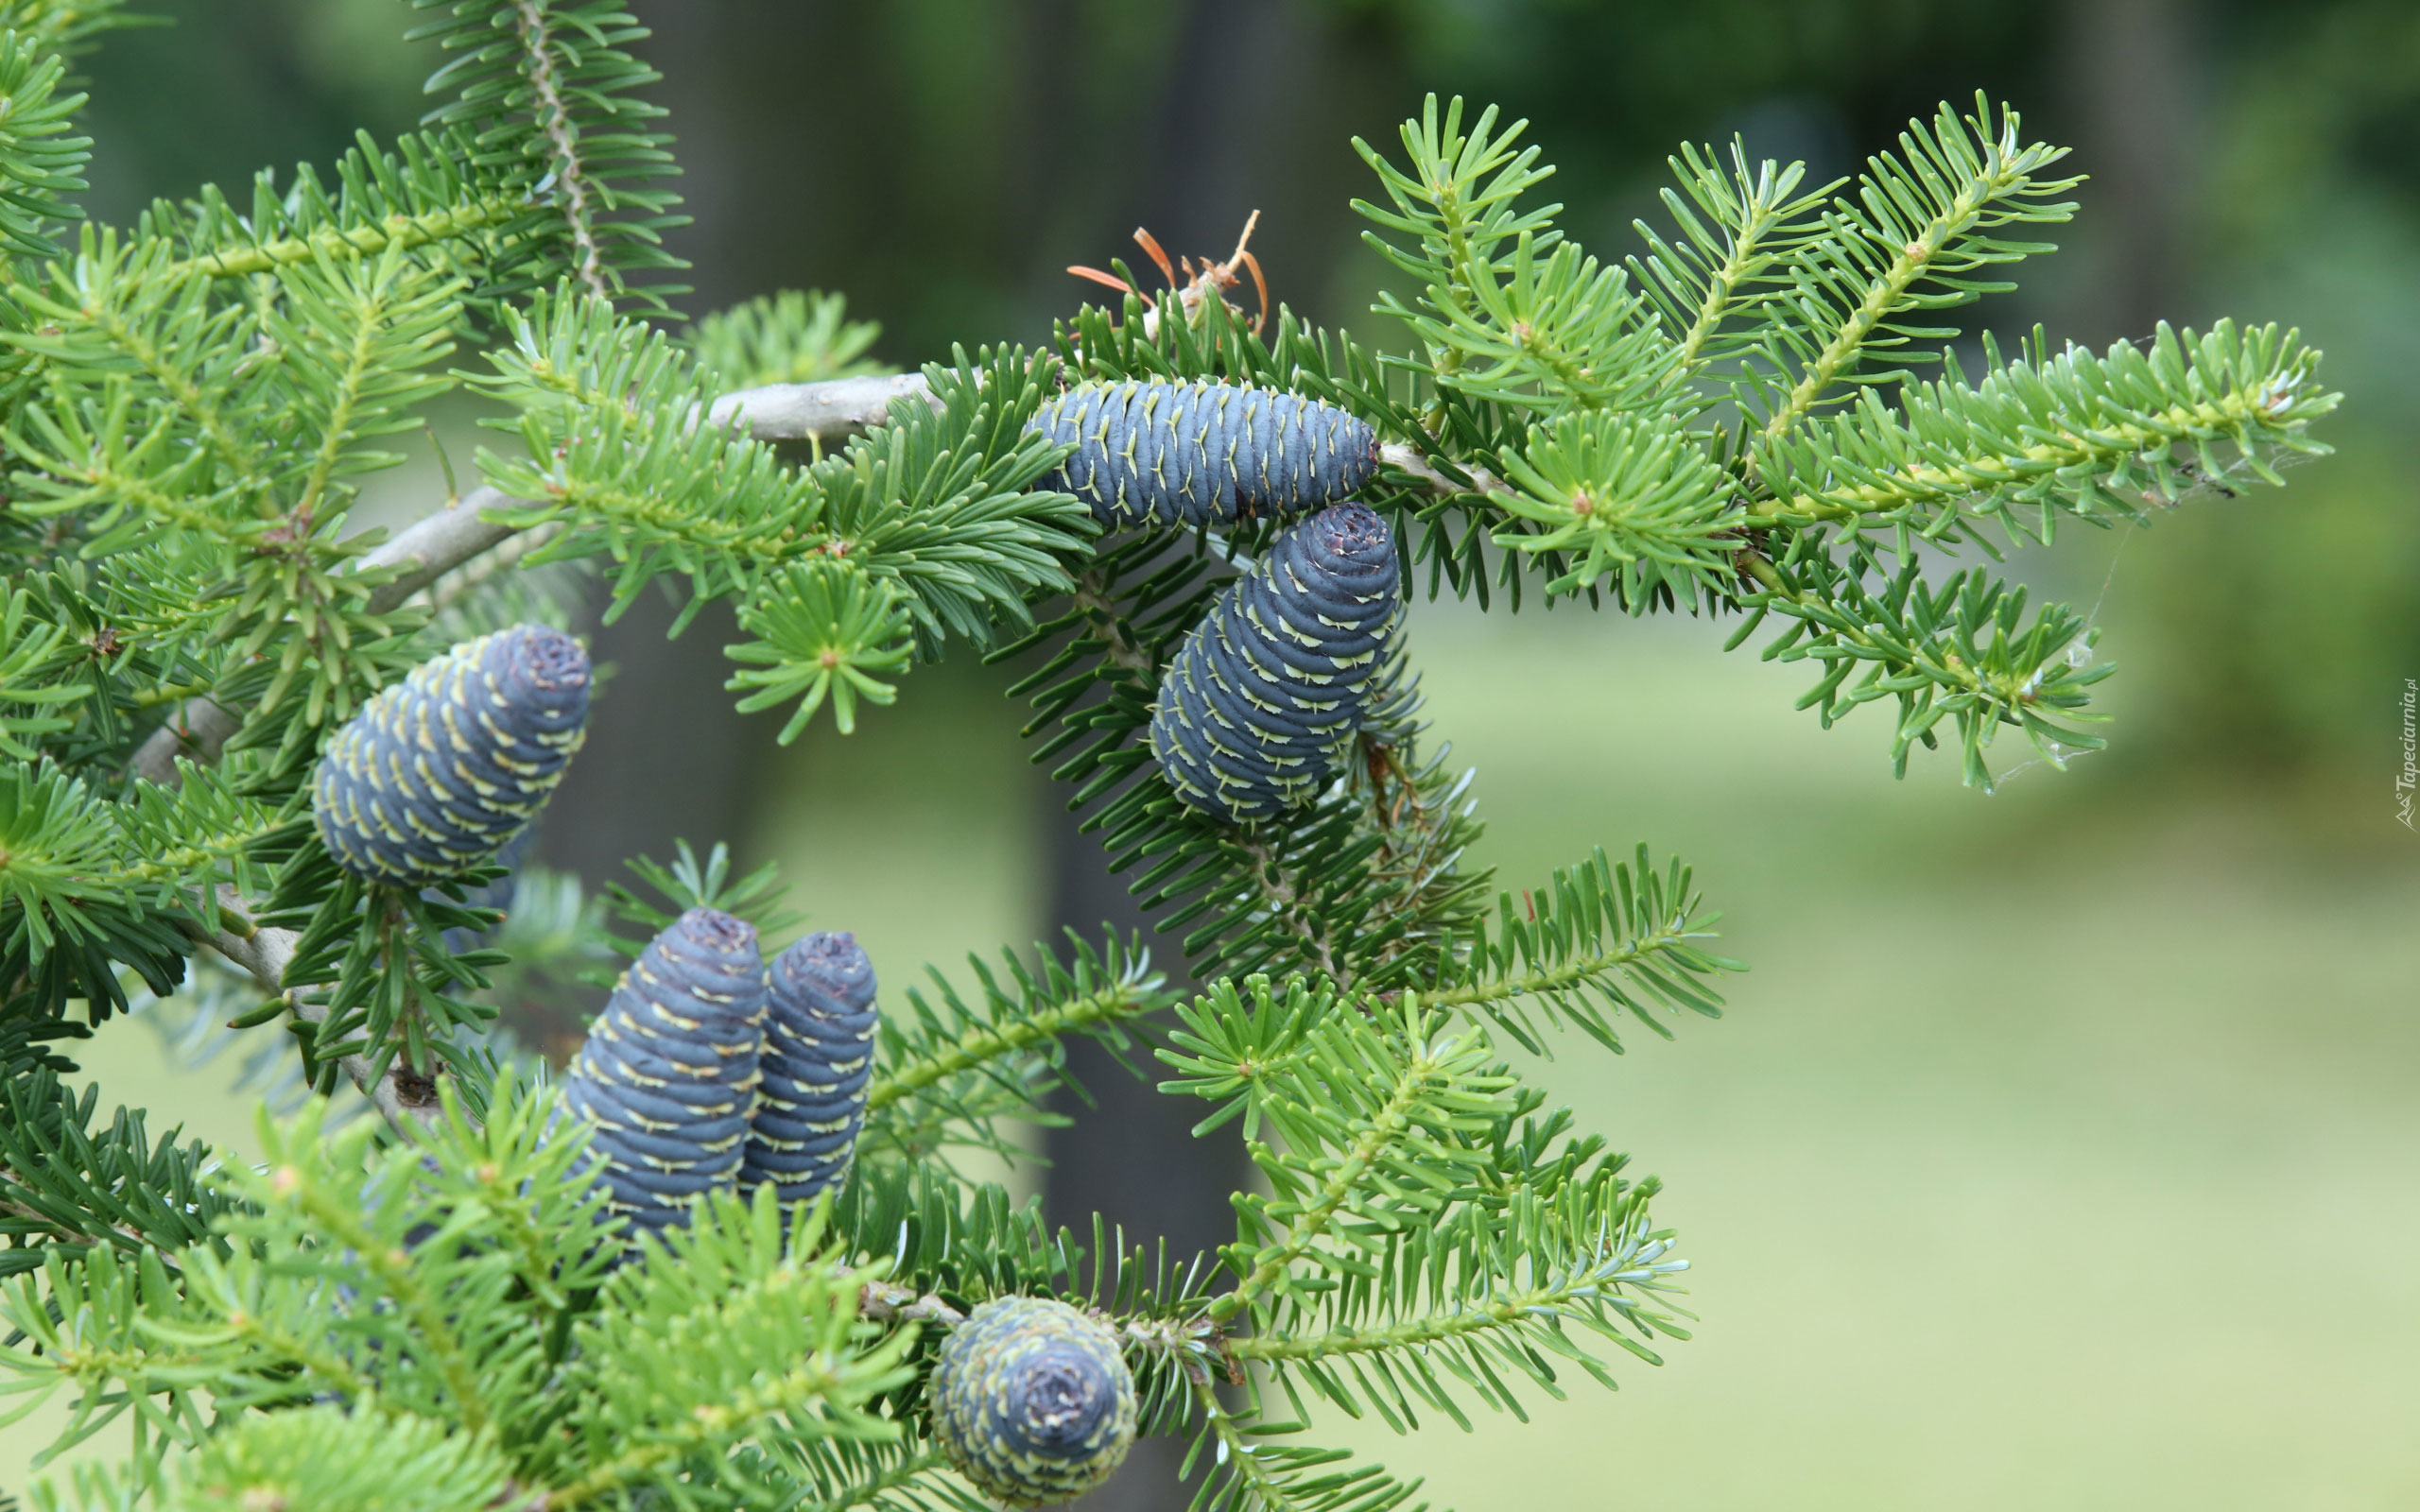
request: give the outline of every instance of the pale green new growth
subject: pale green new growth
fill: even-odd
[[[847,319],[845,298],[838,294],[792,291],[754,299],[708,316],[684,335],[701,368],[716,375],[723,390],[739,389],[773,384],[802,384],[870,374],[889,370],[864,356],[881,333],[878,323]]]

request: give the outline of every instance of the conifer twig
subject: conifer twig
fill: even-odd
[[[614,292],[606,276],[590,210],[591,187],[578,143],[578,131],[565,100],[544,7],[535,0],[518,0],[517,19],[526,63],[525,74],[536,97],[533,110],[552,154],[552,174],[577,253],[573,273],[593,295],[609,301]]]
[[[198,939],[250,976],[266,993],[284,999],[296,1019],[316,1023],[327,1015],[323,1005],[307,1003],[288,992],[282,981],[301,936],[295,931],[249,924],[249,914],[233,887],[219,889],[220,917],[245,922],[247,933],[226,926],[205,933],[196,931]],[[392,1127],[406,1136],[440,1117],[440,1105],[433,1080],[396,1057],[381,1073],[366,1055],[344,1057],[338,1064]]]
[[[1443,495],[1476,493],[1504,495],[1512,495],[1516,491],[1483,467],[1464,467],[1461,470],[1471,479],[1468,485],[1457,482],[1439,469],[1424,452],[1405,443],[1392,442],[1380,447],[1381,464],[1420,479],[1430,491]]]
[[[716,424],[744,425],[752,438],[835,443],[885,422],[893,399],[929,396],[929,387],[921,373],[773,386],[734,392],[716,402],[708,418]],[[367,602],[371,613],[391,611],[445,576],[518,534],[522,527],[485,518],[488,512],[510,505],[510,496],[484,485],[422,518],[360,556],[359,571],[399,570],[396,576],[373,590]],[[242,713],[205,696],[187,700],[143,744],[130,766],[131,775],[165,787],[178,785],[178,757],[211,765],[242,724]]]
[[[851,377],[802,384],[777,384],[735,391],[716,400],[708,414],[714,424],[744,423],[750,438],[769,441],[814,439],[827,444],[885,422],[892,400],[916,397],[932,402],[929,384],[922,373]]]

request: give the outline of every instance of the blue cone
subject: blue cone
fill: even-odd
[[[983,1303],[952,1332],[940,1351],[928,1387],[933,1432],[954,1467],[981,1491],[1014,1508],[1069,1501],[1105,1480],[1125,1457],[1134,1437],[1138,1403],[1131,1372],[1111,1329],[1069,1305],[1045,1297],[1009,1297]]]
[[[524,828],[551,793],[583,737],[591,683],[590,659],[575,639],[550,628],[525,625],[461,644],[376,694],[328,741],[314,776],[313,809],[320,835],[341,867],[367,881],[418,887],[448,880],[490,860]]]
[[[756,1098],[768,1000],[767,979],[753,926],[715,909],[692,909],[657,936],[625,972],[572,1064],[564,1094],[567,1110],[592,1125],[591,1165],[610,1190],[610,1209],[644,1230],[685,1224],[688,1199],[712,1190],[735,1191]]]
[[[1286,514],[1317,508],[1352,495],[1371,479],[1378,460],[1378,441],[1372,427],[1342,408],[1286,392],[1229,383],[1131,382],[1080,385],[1042,406],[1028,428],[1077,448],[1046,485],[1085,500],[1103,525],[1225,524],[1242,517]]]
[[[1267,819],[1311,801],[1335,775],[1345,748],[1368,713],[1398,619],[1399,565],[1387,523],[1363,505],[1331,507],[1283,534],[1247,575],[1222,592],[1179,648],[1163,675],[1150,729],[1152,747],[1179,800],[1198,812],[1236,824]]]
[[[761,1085],[737,1183],[743,1194],[770,1181],[784,1205],[807,1200],[838,1184],[847,1175],[863,1121],[878,1014],[874,1005],[876,983],[872,964],[851,933],[815,933],[793,943],[772,964]]]

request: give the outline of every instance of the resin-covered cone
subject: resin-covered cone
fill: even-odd
[[[1169,662],[1156,697],[1150,728],[1151,746],[1180,800],[1197,811],[1235,823],[1269,818],[1311,800],[1334,775],[1344,745],[1361,727],[1398,619],[1399,567],[1392,535],[1382,518],[1362,505],[1330,507],[1280,537],[1250,573],[1221,593]]]
[[[1014,1508],[1068,1501],[1099,1484],[1123,1461],[1134,1438],[1137,1405],[1132,1377],[1111,1329],[1072,1307],[1052,1299],[1011,1296],[979,1305],[948,1337],[939,1353],[928,1388],[933,1432],[954,1467],[980,1490]]]
[[[1246,516],[1282,514],[1320,507],[1349,496],[1369,481],[1378,461],[1378,442],[1372,427],[1343,409],[1290,393],[1228,383],[1131,382],[1082,385],[1043,405],[1028,428],[1077,448],[1047,485],[1083,499],[1104,525],[1219,524]]]
[[[575,639],[550,628],[525,625],[464,643],[377,693],[329,741],[316,769],[313,791],[314,816],[324,843],[342,868],[369,881],[418,887],[455,878],[495,856],[544,803],[583,738],[591,684],[590,660]]]
[[[621,978],[569,1070],[564,1101],[569,1111],[592,1125],[591,1164],[610,1190],[611,1210],[649,1229],[683,1223],[690,1197],[714,1190],[734,1191],[756,1096],[768,998],[767,977],[753,926],[717,910],[692,909],[657,936]]]
[[[815,933],[793,943],[773,962],[758,1095],[738,1178],[742,1193],[770,1181],[784,1204],[806,1200],[838,1184],[848,1172],[863,1120],[877,1022],[875,976],[871,962],[851,933]]]

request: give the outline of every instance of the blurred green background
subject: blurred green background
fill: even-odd
[[[2289,490],[2195,501],[2148,532],[2080,533],[2014,565],[2047,593],[2098,606],[2114,749],[1971,793],[1942,758],[1891,780],[1880,713],[1826,731],[1789,706],[1809,678],[1719,649],[1729,625],[1420,608],[1412,623],[1437,730],[1478,772],[1487,863],[1518,888],[1602,843],[1689,856],[1741,958],[1730,1016],[1609,1057],[1582,1041],[1537,1074],[1670,1187],[1658,1211],[1681,1229],[1699,1337],[1536,1417],[1397,1441],[1376,1425],[1334,1430],[1461,1507],[2407,1509],[2420,1498],[2420,840],[2394,821],[2397,700],[2420,646],[2420,11],[2406,1],[1705,0],[1688,7],[1561,0],[1210,0],[1183,4],[669,0],[641,7],[688,173],[697,310],[781,285],[842,288],[903,363],[967,339],[1038,339],[1081,292],[1061,267],[1122,255],[1138,222],[1177,251],[1225,251],[1249,209],[1278,297],[1361,331],[1381,273],[1345,204],[1368,187],[1347,138],[1384,142],[1426,89],[1467,92],[1533,119],[1574,232],[1600,254],[1623,251],[1674,143],[1745,134],[1751,150],[1848,173],[1910,113],[1987,88],[2094,176],[2064,245],[1975,323],[2103,341],[2221,314],[2301,324],[2349,401]],[[780,861],[819,926],[856,928],[890,979],[1045,929],[1069,864],[1052,793],[1024,763],[1001,672],[925,668],[856,734],[774,750],[770,724],[729,715],[711,623],[671,645],[637,615],[599,643],[622,673],[545,848],[591,876],[677,833]],[[192,0],[94,60],[95,212],[123,221],[144,201],[407,126],[431,60],[400,44],[393,0]],[[174,1073],[140,1024],[114,1024],[86,1058],[111,1099],[147,1104],[241,1153],[249,1113],[209,1075]],[[16,1485],[41,1428],[0,1430],[0,1485]]]

